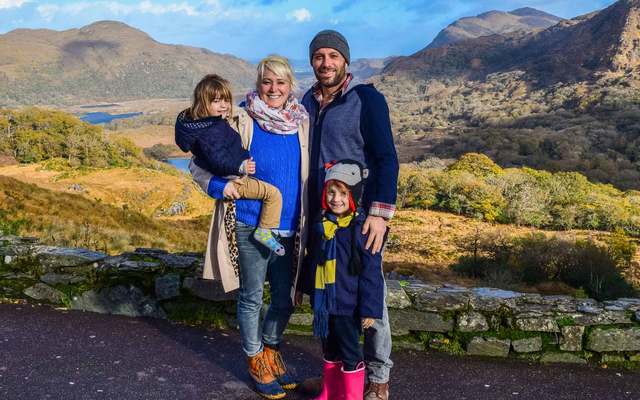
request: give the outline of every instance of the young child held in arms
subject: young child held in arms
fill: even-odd
[[[376,319],[382,318],[384,295],[384,286],[381,253],[373,254],[365,248],[367,237],[361,233],[366,214],[357,211],[366,172],[357,161],[343,160],[336,163],[327,165],[322,198],[323,215],[314,226],[311,264],[303,277],[305,290],[311,297],[314,314],[313,330],[315,335],[321,337],[324,357],[322,393],[314,400],[330,400],[334,399],[359,400],[363,398],[365,371],[362,349],[358,341],[363,330],[371,327]]]
[[[175,141],[182,151],[192,153],[194,157],[193,162],[198,166],[217,176],[230,179],[242,198],[262,200],[262,207],[258,226],[254,234],[256,240],[280,256],[285,254],[284,247],[273,237],[272,230],[279,228],[282,205],[281,192],[274,186],[249,176],[256,173],[256,165],[248,151],[243,147],[240,136],[226,120],[232,113],[232,96],[229,82],[217,75],[211,74],[205,76],[195,87],[192,106],[179,114],[175,125]]]

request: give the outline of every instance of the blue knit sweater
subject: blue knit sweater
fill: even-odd
[[[253,134],[249,150],[256,164],[256,173],[253,177],[273,185],[279,189],[282,195],[283,203],[279,229],[285,231],[295,231],[298,227],[300,212],[300,200],[301,193],[300,178],[301,172],[300,168],[301,159],[299,139],[297,134],[286,135],[276,134],[265,131],[254,121]],[[236,201],[236,213],[237,221],[253,226],[258,225],[262,202],[258,200],[241,199]],[[218,177],[213,177],[209,184],[208,194],[217,199],[223,199],[222,193],[228,180]]]

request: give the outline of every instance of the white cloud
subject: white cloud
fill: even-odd
[[[157,15],[182,13],[191,16],[204,14],[186,2],[165,4],[161,4],[155,3],[149,0],[145,0],[135,5],[131,5],[116,1],[75,2],[59,6],[54,4],[43,4],[37,7],[37,9],[41,16],[47,20],[51,20],[56,14],[72,15],[76,15],[90,9],[107,10],[111,13],[118,16],[134,14],[136,13]],[[206,3],[213,7],[217,2],[210,0]],[[0,4],[7,1],[27,1],[25,0],[0,0]]]
[[[16,8],[20,7],[28,1],[26,0],[0,0],[0,9]]]
[[[145,0],[136,7],[135,6],[135,10],[144,13],[153,14],[157,15],[169,13],[184,13],[190,16],[198,15],[199,13],[190,5],[184,2],[179,4],[171,3],[173,4],[163,5],[155,4],[150,1]]]
[[[59,10],[59,6],[53,5],[47,4],[49,5],[41,5],[37,7],[37,11],[42,17],[45,21],[51,21],[55,15]]]
[[[293,19],[300,23],[308,21],[312,20],[311,19],[311,13],[308,9],[304,8],[300,8],[302,9],[297,9],[291,12],[287,15],[289,19]]]

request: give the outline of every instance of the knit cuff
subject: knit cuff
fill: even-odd
[[[212,176],[209,182],[208,188],[207,192],[209,196],[213,197],[215,199],[220,200],[224,199],[223,192],[225,187],[229,180],[215,176]]]
[[[379,202],[372,202],[371,206],[369,210],[369,216],[376,216],[384,218],[385,220],[389,220],[393,218],[396,208],[394,204],[390,204]]]
[[[238,171],[240,175],[246,175],[247,173],[247,161],[249,160],[244,160],[241,164]]]

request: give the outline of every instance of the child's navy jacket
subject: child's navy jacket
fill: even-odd
[[[215,175],[221,177],[232,175],[238,175],[240,167],[243,161],[250,158],[250,153],[243,148],[240,136],[222,117],[208,117],[203,119],[193,120],[188,119],[183,111],[178,115],[175,126],[175,141],[182,151],[186,152],[190,151],[194,156],[195,164]]]
[[[382,269],[382,256],[381,251],[374,255],[365,248],[367,237],[361,233],[366,214],[362,213],[357,215],[349,227],[338,229],[335,234],[336,242],[336,310],[329,312],[333,315],[356,316],[363,318],[382,318],[384,302],[384,281]],[[315,276],[316,268],[322,257],[321,245],[322,241],[321,235],[314,226],[311,235],[311,263],[304,263],[301,279],[302,290],[310,296],[313,303],[315,284]],[[351,257],[352,247],[351,243],[352,237],[357,241],[354,250],[359,251],[361,260],[361,271],[357,276],[349,273],[349,261]]]

